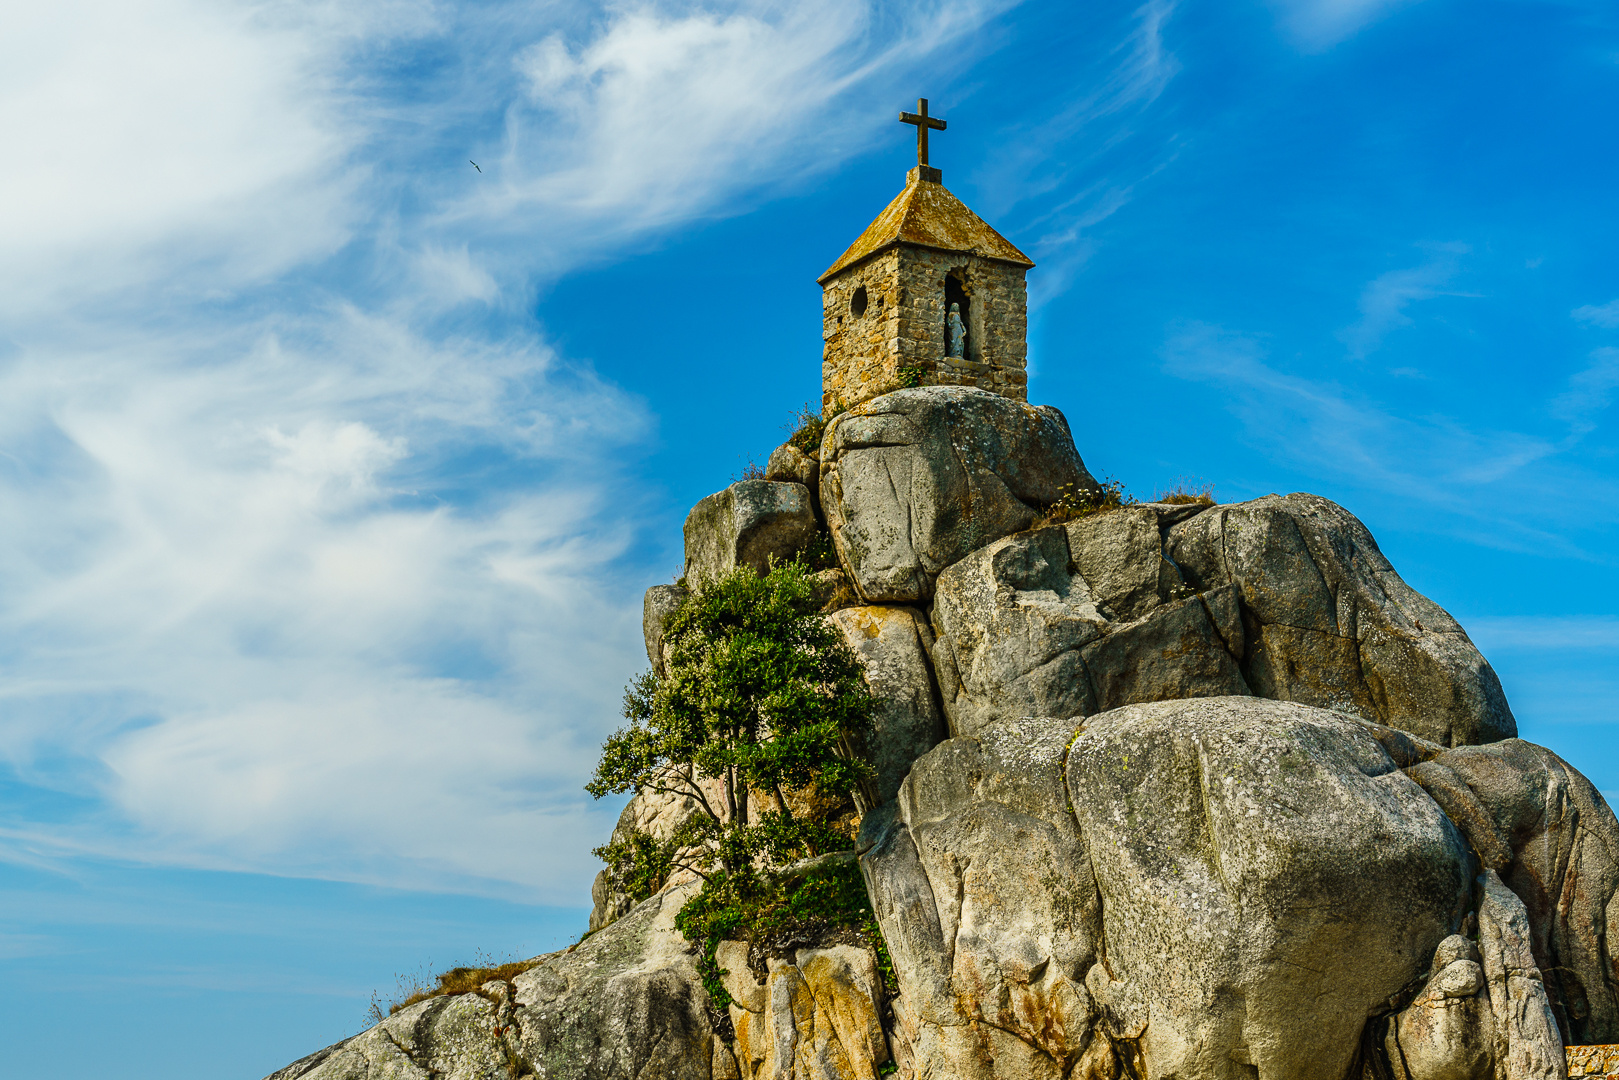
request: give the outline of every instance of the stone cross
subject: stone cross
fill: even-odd
[[[929,129],[946,130],[946,121],[928,116],[928,99],[918,99],[918,113],[900,112],[899,117],[901,122],[916,125],[918,130],[917,141],[918,164],[925,168],[929,166],[928,154]]]

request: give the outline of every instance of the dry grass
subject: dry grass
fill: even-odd
[[[433,986],[425,986],[420,975],[411,978],[397,977],[399,999],[384,1006],[374,994],[370,1008],[370,1016],[373,1022],[378,1022],[410,1006],[437,996],[451,996],[479,992],[483,985],[491,981],[508,981],[537,965],[535,959],[477,966],[459,966],[437,975]],[[479,956],[480,961],[491,959]]]
[[[1160,489],[1155,494],[1153,502],[1181,505],[1195,505],[1212,506],[1218,504],[1213,495],[1213,483],[1193,478],[1183,477],[1164,489]]]
[[[450,996],[478,992],[484,984],[491,981],[508,981],[535,966],[535,961],[518,961],[490,967],[456,967],[437,976],[438,986],[432,989],[419,990],[398,1003],[389,1006],[389,1016],[409,1006],[436,996]]]

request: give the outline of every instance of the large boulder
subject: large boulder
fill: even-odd
[[[933,613],[937,636],[934,659],[952,735],[973,735],[1008,720],[1044,718],[1068,731],[1072,719],[1132,703],[1178,698],[1237,695],[1249,692],[1236,659],[1242,653],[1242,625],[1233,588],[1195,596],[1158,552],[1158,515],[1152,510],[1132,508],[1003,538],[969,555],[939,575]],[[1075,555],[1095,580],[1094,584],[1075,567]]]
[[[1330,708],[1403,729],[1445,746],[1494,741],[1515,734],[1515,725],[1494,672],[1451,617],[1400,580],[1362,524],[1333,503],[1305,494],[1216,507],[1143,504],[1002,538],[968,555],[938,575],[933,611],[937,640],[934,659],[952,734],[970,734],[1007,716],[1043,716],[1062,721],[1138,702],[1245,694]]]
[[[556,1080],[614,1077],[711,1080],[715,1058],[729,1059],[729,1052],[715,1030],[716,1013],[695,966],[696,954],[675,927],[674,918],[696,886],[686,885],[667,890],[638,905],[631,913],[568,952],[553,954],[513,980],[515,1007],[513,1016],[516,1056],[538,1076]]]
[[[1087,849],[1063,796],[1060,763],[1065,737],[1039,727],[1010,724],[976,738],[956,738],[942,744],[915,764],[895,804],[867,815],[862,827],[862,868],[902,991],[893,1005],[896,1060],[915,1062],[915,1076],[957,1080],[1057,1080],[1067,1077],[1090,1043],[1094,1015],[1083,977],[1096,958],[1102,918],[1098,895],[1091,881]]]
[[[1056,408],[1031,406],[971,387],[920,387],[879,396],[832,420],[823,438],[819,495],[840,560],[867,603],[917,603],[931,597],[933,579],[942,569],[977,548],[1032,524],[1041,510],[1071,491],[1098,489],[1074,447],[1066,420]]]
[[[748,566],[763,574],[772,561],[786,562],[812,542],[818,527],[809,491],[803,484],[747,479],[701,500],[688,515],[684,528],[686,581],[695,588],[740,566]]]
[[[1462,935],[1452,935],[1440,943],[1430,968],[1429,977],[1411,1004],[1387,1021],[1383,1048],[1396,1080],[1494,1080],[1495,1050],[1494,1026],[1487,984],[1477,943]]]
[[[1162,548],[1190,586],[1201,594],[1235,584],[1253,632],[1244,645],[1242,668],[1253,694],[1351,713],[1407,730],[1445,745],[1484,743],[1516,736],[1516,725],[1495,673],[1450,614],[1408,586],[1393,569],[1364,525],[1340,506],[1317,496],[1298,493],[1211,508],[1166,530]]]
[[[1613,811],[1590,781],[1549,750],[1516,738],[1486,745],[1452,749],[1420,767],[1430,772],[1424,785],[1455,820],[1470,822],[1476,850],[1506,849],[1508,856],[1500,861],[1500,877],[1525,906],[1530,946],[1566,1040],[1572,1044],[1619,1044],[1619,971],[1614,950],[1619,947],[1619,826]],[[1454,783],[1436,782],[1433,773],[1442,769]]]
[[[691,593],[686,587],[676,584],[651,586],[644,595],[643,608],[643,634],[648,659],[654,674],[660,677],[664,676],[664,630],[667,619],[682,605]]]
[[[866,680],[878,702],[874,726],[862,750],[878,773],[867,801],[871,807],[893,799],[915,760],[945,738],[945,727],[930,669],[928,654],[932,641],[931,629],[919,612],[907,607],[859,606],[840,610],[827,617],[863,662]]]
[[[268,1080],[430,1080],[437,1077],[466,1078],[537,1076],[552,1080],[713,1080],[718,1075],[737,1076],[729,1047],[716,1033],[714,1010],[694,964],[693,952],[674,926],[674,916],[690,894],[690,885],[664,892],[570,950],[541,957],[533,968],[508,981],[490,981],[476,993],[431,998],[399,1011],[375,1027],[274,1073]]]
[[[1297,1080],[1345,1076],[1360,1047],[1365,1023],[1429,968],[1437,945],[1459,929],[1470,904],[1475,863],[1463,838],[1423,789],[1401,772],[1372,731],[1349,717],[1305,706],[1246,698],[1219,698],[1130,706],[1090,719],[1068,748],[1068,789],[1102,897],[1107,956],[1087,980],[1112,1039],[1131,1043],[1148,1078],[1191,1077]]]
[[[818,484],[819,461],[790,443],[786,443],[776,448],[769,457],[764,474],[764,479],[777,482],[796,482],[812,488]]]

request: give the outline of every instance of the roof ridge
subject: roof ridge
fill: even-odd
[[[914,168],[908,175],[907,185],[884,209],[853,244],[816,280],[822,283],[835,274],[896,244],[905,243],[951,251],[965,252],[1029,268],[1035,265],[1025,254],[977,215],[938,181],[926,178]]]

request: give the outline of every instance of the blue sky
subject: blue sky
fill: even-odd
[[[616,812],[580,790],[641,655],[639,595],[676,572],[684,510],[779,443],[792,410],[819,397],[819,274],[900,188],[914,143],[894,116],[924,94],[951,126],[932,141],[946,184],[1031,256],[1031,399],[1063,408],[1089,467],[1143,494],[1191,477],[1226,501],[1302,489],[1337,499],[1367,522],[1405,578],[1457,614],[1499,670],[1525,736],[1554,747],[1610,792],[1619,791],[1619,604],[1610,588],[1619,518],[1619,260],[1615,136],[1619,105],[1619,11],[1581,0],[1150,0],[1146,3],[504,3],[64,0],[0,15],[0,638],[0,984],[14,1069],[87,1067],[116,1080],[178,1075],[256,1077],[361,1027],[368,998],[415,971],[557,948],[582,931],[592,859]]]

